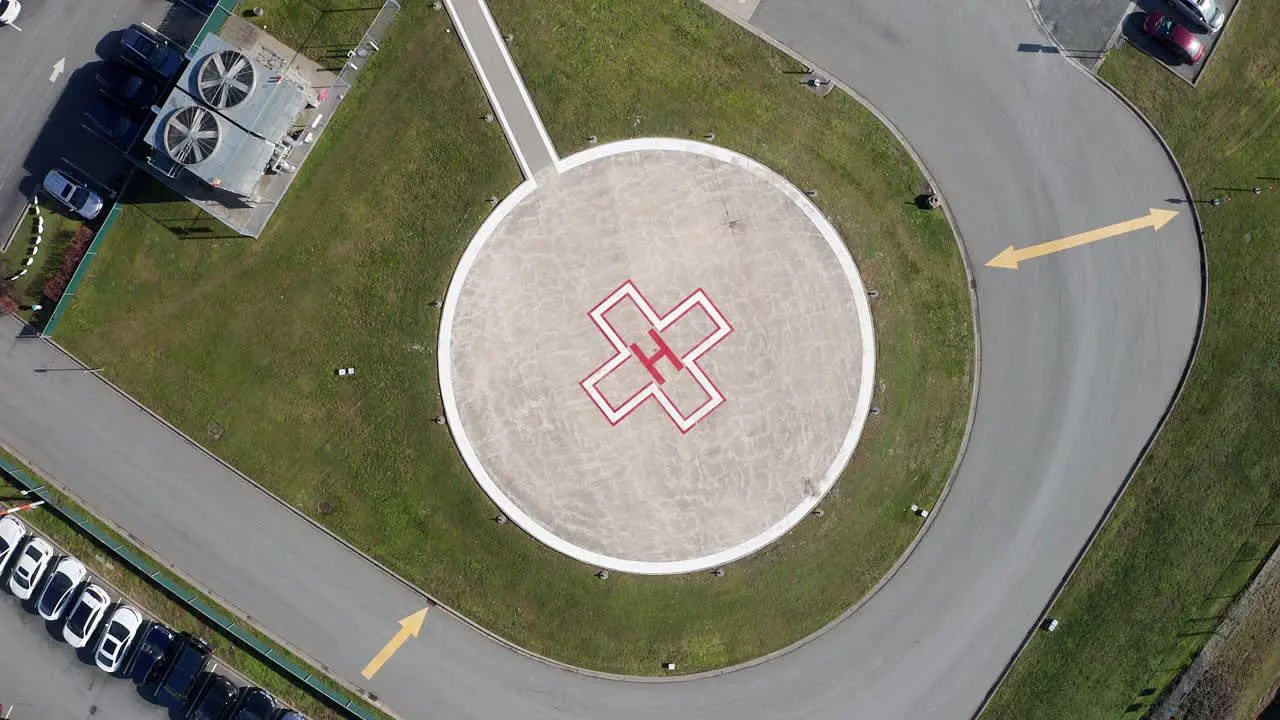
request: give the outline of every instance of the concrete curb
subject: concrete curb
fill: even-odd
[[[1066,57],[1077,69],[1107,90],[1144,124],[1160,144],[1172,164],[1186,195],[1195,227],[1200,253],[1201,301],[1193,343],[1177,386],[1169,402],[1120,487],[1110,501],[1104,513],[1043,608],[1036,623],[1028,631],[1015,654],[1009,661],[972,716],[976,720],[986,709],[1016,663],[1022,656],[1041,624],[1063,592],[1113,513],[1170,417],[1185,388],[1201,344],[1207,312],[1209,282],[1206,249],[1202,225],[1191,188],[1171,148],[1155,126],[1139,109],[1112,85],[1071,58]],[[1038,13],[1028,0],[1028,5],[1041,28],[1055,45],[1057,41],[1048,34]]]

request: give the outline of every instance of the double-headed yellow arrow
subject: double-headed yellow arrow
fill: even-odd
[[[1150,227],[1157,231],[1178,214],[1176,211],[1162,210],[1152,208],[1146,216],[1063,238],[1027,247],[1020,250],[1010,246],[986,264],[987,267],[1017,269],[1020,262],[1069,249],[1145,228]]]
[[[429,608],[425,608],[399,621],[401,628],[397,633],[368,664],[361,673],[367,679],[371,679],[410,636],[417,637],[420,632]]]

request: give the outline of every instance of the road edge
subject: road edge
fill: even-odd
[[[1173,151],[1155,125],[1122,93],[1099,75],[1090,71],[1071,56],[1062,55],[1074,67],[1109,92],[1143,123],[1160,145],[1175,170],[1188,202],[1197,237],[1200,259],[1200,276],[1201,280],[1200,307],[1194,339],[1176,389],[1152,432],[1144,444],[1121,485],[1109,502],[1107,508],[1038,615],[1037,620],[1026,633],[1016,652],[1007,663],[970,718],[977,720],[986,710],[1047,616],[1082,563],[1119,503],[1166,425],[1184,391],[1199,352],[1207,316],[1209,283],[1207,252],[1202,225],[1192,190]],[[1057,40],[1049,33],[1034,6],[1027,0],[1027,4],[1042,32],[1057,46]]]

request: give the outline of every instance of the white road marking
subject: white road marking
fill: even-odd
[[[59,76],[65,69],[65,57],[60,59],[53,65],[52,72],[49,79],[50,82],[55,82]]]

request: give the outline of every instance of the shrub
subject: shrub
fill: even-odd
[[[49,277],[44,287],[43,293],[45,297],[54,302],[61,299],[93,239],[94,232],[89,226],[81,226],[72,237],[71,243],[64,256],[58,271]]]

